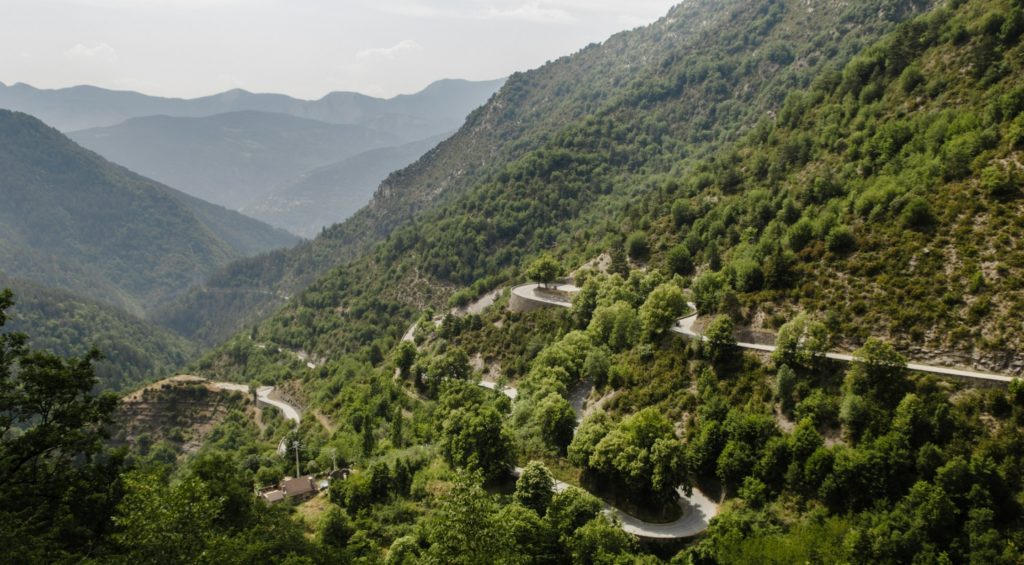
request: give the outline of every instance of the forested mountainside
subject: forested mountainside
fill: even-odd
[[[242,208],[242,212],[271,224],[280,226],[295,234],[310,238],[317,236],[324,228],[346,220],[369,202],[380,182],[392,172],[407,167],[449,135],[445,134],[398,146],[372,149],[302,174],[292,182],[277,188],[260,201]]]
[[[253,252],[286,246],[296,241],[294,237],[254,220],[240,219],[237,214],[211,205],[203,205],[178,192],[119,167],[86,150],[31,116],[0,110],[0,192],[4,197],[4,206],[0,208],[0,268],[5,274],[83,295],[138,314],[161,305],[232,260]]]
[[[275,113],[245,111],[220,114],[202,118],[159,116],[135,118],[114,126],[71,132],[69,137],[85,147],[136,172],[207,201],[234,209],[240,209],[261,200],[275,188],[306,172],[370,149],[398,145],[401,140],[393,134],[358,125],[333,124]]]
[[[738,142],[703,161],[690,160],[678,178],[667,178],[625,215],[627,230],[647,230],[654,259],[684,275],[699,272],[693,284],[703,311],[726,311],[745,323],[772,330],[800,310],[823,320],[838,342],[851,349],[870,336],[886,338],[917,358],[937,357],[947,362],[1014,372],[1024,370],[1024,341],[1019,330],[1024,313],[1024,210],[1022,196],[1024,132],[1024,62],[1020,45],[1024,22],[1017,3],[971,2],[940,10],[907,24],[857,56],[842,69],[822,73],[809,89],[791,92],[777,115],[761,124]]]
[[[908,269],[930,269],[938,248],[955,250],[946,282],[974,259],[980,271],[957,300],[940,296],[953,312],[988,298],[981,338],[1014,306],[1017,244],[1016,101],[1024,11],[1017,0],[960,0],[936,6],[905,1],[810,3],[794,0],[758,4],[737,0],[684,3],[653,27],[617,36],[609,46],[701,21],[677,52],[665,52],[592,110],[502,147],[477,149],[494,160],[465,178],[456,175],[431,199],[416,191],[403,209],[400,191],[379,195],[377,206],[300,248],[233,265],[229,277],[251,283],[314,277],[334,261],[356,258],[328,272],[269,319],[228,341],[193,367],[212,379],[271,386],[303,414],[292,433],[235,395],[197,455],[177,461],[169,445],[138,445],[129,453],[101,449],[102,426],[115,410],[112,400],[81,393],[92,385],[88,363],[24,351],[17,340],[0,333],[0,377],[20,394],[0,396],[18,418],[0,445],[0,479],[23,486],[0,500],[0,556],[32,561],[186,562],[704,564],[731,563],[1020,563],[1024,544],[1024,387],[1018,379],[993,388],[907,371],[907,342],[939,347],[958,334],[942,324],[917,337],[892,304],[931,316],[930,280],[906,293],[901,278]],[[314,498],[266,505],[251,490],[292,476],[293,465],[310,472],[347,468]],[[387,234],[344,246],[331,237],[370,226],[369,217],[399,209],[413,218]],[[402,174],[427,176],[435,157],[464,172],[451,151],[493,107],[488,104],[462,131]],[[778,329],[777,349],[769,354],[738,349],[735,335],[745,324]],[[41,383],[58,386],[77,425],[70,434],[66,418],[37,418]],[[533,312],[514,308],[504,285],[535,278]],[[170,402],[194,401],[205,422],[213,383],[199,383]],[[481,295],[471,308],[435,317],[447,298],[458,305]],[[545,284],[574,268],[577,288]],[[898,294],[869,300],[860,295],[873,287]],[[824,355],[857,345],[849,362]],[[282,458],[273,449],[282,440],[295,451]],[[705,335],[683,332],[681,319]]]
[[[132,118],[159,115],[183,117],[200,117],[223,113],[245,111],[271,112],[336,124],[363,124],[383,131],[402,132],[408,142],[447,131],[459,125],[469,110],[485,102],[504,80],[474,81],[447,79],[433,83],[417,93],[382,99],[351,92],[333,92],[318,100],[300,100],[285,95],[253,93],[237,89],[201,98],[185,99],[155,97],[129,91],[114,91],[91,86],[79,86],[52,90],[35,88],[27,84],[0,85],[0,107],[28,113],[65,132],[115,125]]]
[[[15,292],[15,304],[8,312],[7,330],[29,334],[31,347],[64,356],[84,356],[92,346],[101,351],[104,357],[95,363],[98,389],[119,392],[131,390],[146,382],[166,376],[181,368],[196,355],[197,347],[173,333],[102,302],[85,298],[66,291],[44,287],[26,280],[11,279],[0,274],[0,288],[8,288]]]
[[[929,2],[823,3],[810,12],[779,1],[755,4],[691,2],[678,6],[654,25],[617,35],[533,71],[512,76],[488,104],[471,114],[460,131],[405,169],[394,173],[381,185],[370,205],[342,224],[329,228],[311,243],[293,250],[238,263],[171,307],[164,317],[178,330],[197,337],[222,336],[252,322],[254,300],[261,312],[269,312],[326,272],[390,235],[394,251],[422,262],[417,273],[448,280],[448,284],[467,285],[515,265],[520,258],[552,244],[566,221],[602,207],[601,199],[643,189],[649,175],[669,171],[688,154],[706,154],[719,144],[736,138],[781,104],[791,88],[809,85],[818,71],[844,62],[866,44]],[[406,232],[394,231],[423,208],[430,208]],[[410,281],[419,275],[407,270]],[[364,266],[353,271],[370,273]]]

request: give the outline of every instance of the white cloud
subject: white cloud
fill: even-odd
[[[200,8],[221,5],[245,5],[255,3],[248,0],[50,0],[52,2],[91,7],[122,9],[129,8],[134,9],[157,8]]]
[[[422,47],[418,43],[410,39],[406,39],[390,47],[382,48],[370,48],[359,50],[356,54],[357,59],[381,58],[393,60],[403,54],[421,51]]]
[[[93,46],[89,46],[79,43],[64,52],[64,56],[68,59],[74,61],[92,61],[106,63],[113,63],[117,61],[117,53],[115,49],[106,43],[100,43]]]
[[[470,16],[479,19],[496,20],[520,20],[538,23],[561,23],[573,21],[574,17],[568,12],[559,8],[547,7],[538,2],[531,2],[506,8],[497,8],[493,7]]]
[[[614,17],[628,22],[647,22],[665,13],[667,4],[665,0],[631,0],[627,3],[620,0],[451,0],[443,3],[448,5],[439,7],[437,1],[415,0],[395,0],[389,2],[368,4],[381,11],[399,16],[417,18],[437,18],[457,20],[516,20],[547,24],[557,24],[575,22],[596,16]]]

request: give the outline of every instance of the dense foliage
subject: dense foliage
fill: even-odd
[[[195,353],[196,348],[181,337],[111,306],[77,296],[68,292],[46,288],[21,280],[8,280],[0,274],[0,288],[10,288],[16,292],[17,302],[10,310],[7,325],[12,330],[30,335],[32,348],[53,352],[62,356],[82,356],[94,347],[104,353],[94,364],[99,389],[125,392],[145,382],[166,376],[183,367]]]
[[[175,544],[167,559],[464,563],[1020,562],[1024,539],[1024,387],[982,388],[907,372],[908,343],[963,350],[956,341],[980,326],[986,351],[1013,346],[1017,295],[1016,90],[1021,8],[1008,0],[966,0],[913,17],[917,2],[805,3],[694,2],[679,6],[664,21],[511,80],[496,100],[428,159],[392,178],[374,207],[296,253],[262,258],[238,267],[237,276],[267,282],[322,273],[340,260],[323,258],[300,274],[301,259],[331,249],[350,254],[390,231],[382,244],[322,277],[269,320],[236,336],[196,365],[204,374],[281,386],[306,410],[293,438],[301,448],[286,459],[272,453],[284,430],[272,420],[260,433],[240,414],[227,421],[201,453],[173,471],[138,453],[109,515],[113,530],[98,543],[111,555],[154,560],[158,544]],[[543,283],[598,256],[574,275],[580,291],[570,308],[509,313],[504,292],[491,308],[434,314],[449,295],[457,305],[521,278],[530,270]],[[601,511],[603,501],[651,523],[678,518],[680,497],[698,490],[720,504],[705,536],[672,544],[642,544]],[[348,466],[352,475],[296,510],[247,504],[238,487],[272,483],[288,473],[294,458],[308,471]],[[734,344],[750,327],[778,329],[776,355],[743,354]],[[667,330],[695,302],[706,341],[688,340]],[[331,239],[388,216],[353,242],[334,245]],[[837,346],[853,350],[853,363],[832,362],[821,353]],[[393,191],[410,178],[423,185],[416,195]],[[206,527],[179,532],[190,521]],[[627,71],[624,61],[646,61]]]

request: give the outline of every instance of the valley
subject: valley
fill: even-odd
[[[385,97],[335,91],[314,100],[237,89],[191,100],[90,87],[48,89],[1,85],[0,138],[0,290],[0,359],[0,478],[22,487],[0,498],[0,562],[140,563],[713,565],[739,563],[1020,563],[1024,556],[1024,5],[1015,0],[691,1],[641,25],[493,81],[439,80],[414,93]],[[445,46],[514,29],[521,44],[601,18],[627,23],[626,7],[544,2],[519,10],[484,2],[456,17],[441,7],[386,7],[389,32],[416,38],[335,49],[323,85],[346,73],[391,77],[431,69]],[[368,19],[383,7],[354,5],[331,8]],[[322,12],[296,4],[288,22]],[[366,30],[338,27],[338,46]],[[280,6],[230,6],[244,16]],[[227,7],[194,7],[209,17]]]

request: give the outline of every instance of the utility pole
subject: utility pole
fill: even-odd
[[[296,465],[296,477],[301,476],[300,470],[300,466],[299,453],[300,443],[298,439],[293,440],[293,447],[295,451]]]
[[[332,447],[333,448],[329,448],[329,451],[331,455],[332,459],[333,471],[336,472],[337,470],[337,466],[336,459],[337,449]]]

